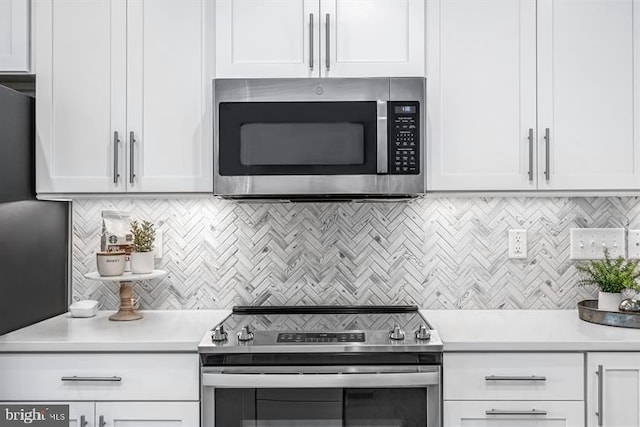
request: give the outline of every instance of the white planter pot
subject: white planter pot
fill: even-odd
[[[144,274],[153,272],[154,268],[154,261],[153,252],[132,252],[130,261],[131,267],[131,272],[134,274]]]
[[[617,312],[622,299],[622,293],[615,293],[601,292],[600,290],[598,297],[598,310]]]

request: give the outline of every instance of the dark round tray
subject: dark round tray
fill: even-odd
[[[636,328],[640,329],[640,312],[626,312],[616,311],[616,312],[600,310],[597,309],[598,301],[596,300],[583,300],[578,303],[578,314],[580,319],[589,322],[603,325],[628,328]]]

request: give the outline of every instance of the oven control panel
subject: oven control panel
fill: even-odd
[[[365,342],[365,332],[350,332],[328,333],[303,333],[298,332],[294,333],[278,333],[276,343],[340,343],[361,342]]]
[[[420,110],[418,102],[389,101],[388,106],[388,113],[389,133],[388,137],[389,159],[389,174],[420,174],[420,146],[419,141],[420,135],[419,110]]]

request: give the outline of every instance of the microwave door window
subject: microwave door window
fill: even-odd
[[[362,123],[249,123],[241,126],[240,133],[240,163],[245,166],[312,166],[361,165],[365,162],[364,143],[364,131]]]
[[[377,119],[375,102],[305,102],[299,103],[285,102],[281,103],[221,103],[219,109],[219,127],[218,162],[220,175],[318,175],[375,174],[377,169]]]

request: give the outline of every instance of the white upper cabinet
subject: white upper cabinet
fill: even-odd
[[[640,151],[639,104],[638,66],[640,58],[640,0],[538,0],[538,83],[539,121],[538,125],[540,189],[640,189]],[[548,142],[544,139],[548,131]]]
[[[321,43],[320,72],[322,77],[385,77],[424,76],[425,64],[425,11],[424,0],[320,0],[320,39]]]
[[[317,76],[320,64],[317,57],[319,50],[319,19],[318,0],[217,0],[216,8],[216,77],[232,78],[237,77],[304,77]]]
[[[481,2],[469,0],[435,0],[427,3],[428,55],[427,81],[429,165],[428,189],[433,191],[516,190],[619,190],[640,188],[640,115],[636,109],[640,94],[636,77],[640,52],[640,0],[494,0]]]
[[[424,76],[425,15],[424,0],[216,0],[216,78],[365,77],[390,76]]]
[[[58,0],[39,0],[35,4],[37,88],[36,119],[37,134],[36,153],[36,189],[38,193],[92,193],[138,191],[145,192],[194,192],[211,190],[211,149],[208,113],[211,103],[210,76],[205,47],[205,0],[199,0],[94,0],[90,1]]]
[[[36,119],[36,192],[105,192],[124,191],[124,162],[126,157],[124,141],[126,122],[126,2],[113,1],[38,0],[34,5],[34,23],[36,30],[36,82],[37,88]]]
[[[30,47],[30,17],[29,0],[0,0],[0,72],[14,73],[15,72],[29,72]]]
[[[211,75],[207,71],[204,41],[205,27],[205,1],[197,0],[143,0],[132,1],[128,0],[127,99],[127,190],[139,192],[183,192],[212,191],[212,142],[208,115],[211,110]]]
[[[534,143],[536,128],[536,19],[535,0],[493,0],[489,2],[473,0],[440,0],[428,2],[427,113],[429,118],[427,128],[429,169],[428,186],[432,190],[515,190],[536,188]]]

